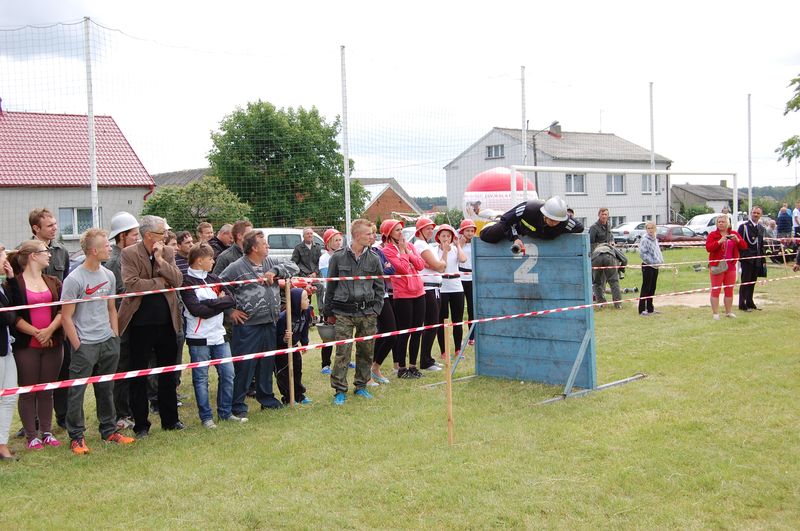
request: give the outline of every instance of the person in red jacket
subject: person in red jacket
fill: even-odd
[[[719,320],[719,301],[720,289],[724,284],[724,304],[726,316],[732,318],[737,317],[732,313],[733,287],[736,281],[736,266],[739,256],[739,250],[747,248],[747,244],[735,231],[731,231],[730,218],[726,215],[719,215],[716,220],[716,230],[709,234],[706,241],[706,249],[709,253],[709,266],[712,289],[710,299],[714,320]],[[717,272],[711,268],[719,268],[725,270]]]

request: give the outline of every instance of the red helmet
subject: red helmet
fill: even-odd
[[[436,242],[441,243],[439,238],[441,233],[445,231],[449,231],[454,241],[456,237],[456,233],[454,228],[448,224],[443,224],[436,227],[434,238]]]
[[[333,228],[329,228],[324,232],[323,239],[324,244],[326,248],[327,248],[329,240],[335,236],[336,235],[341,235],[341,232]]]
[[[435,228],[435,223],[426,217],[420,217],[416,222],[416,230],[415,234],[419,235],[421,230],[429,226],[434,226]]]
[[[459,234],[462,234],[465,229],[472,228],[477,230],[477,227],[475,223],[472,219],[465,219],[461,221],[458,231]]]
[[[380,233],[384,238],[388,238],[391,233],[397,225],[404,226],[402,221],[392,219],[388,219],[383,221],[380,227]]]

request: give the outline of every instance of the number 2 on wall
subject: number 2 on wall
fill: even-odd
[[[534,268],[538,261],[538,248],[533,244],[528,243],[525,247],[527,256],[524,260],[514,272],[514,283],[518,283],[533,284],[538,283],[538,273],[530,272]]]

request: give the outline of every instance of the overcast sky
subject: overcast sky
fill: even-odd
[[[358,176],[395,177],[414,195],[444,194],[444,165],[495,126],[520,128],[520,65],[526,65],[527,117],[533,130],[559,119],[565,131],[604,131],[650,148],[649,82],[654,82],[655,151],[674,160],[675,171],[737,171],[741,187],[747,184],[747,93],[752,94],[753,185],[795,185],[798,169],[776,161],[774,150],[782,140],[800,131],[800,114],[783,116],[790,80],[800,74],[800,51],[796,31],[800,1],[737,4],[729,2],[402,2],[194,2],[15,1],[1,0],[3,28],[79,21],[84,16],[120,32],[101,30],[94,46],[97,113],[112,114],[151,173],[205,166],[210,131],[238,105],[260,98],[281,106],[316,106],[330,119],[342,112],[340,45],[346,45],[350,151]],[[86,113],[80,25],[39,32],[3,32],[0,36],[0,94],[5,109]],[[718,178],[697,178],[691,182],[716,183]]]

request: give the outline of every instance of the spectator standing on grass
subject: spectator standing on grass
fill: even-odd
[[[176,234],[176,241],[177,245],[175,257],[175,264],[184,276],[186,275],[189,267],[189,253],[194,243],[192,235],[189,231],[182,231]]]
[[[759,276],[766,276],[766,263],[764,243],[765,229],[759,222],[762,214],[762,208],[755,204],[751,210],[749,219],[740,225],[738,229],[738,234],[744,241],[746,245],[741,252],[741,271],[738,306],[741,311],[747,312],[758,309],[753,300],[755,282]]]
[[[63,330],[73,349],[69,372],[70,379],[84,378],[94,375],[112,374],[117,369],[120,345],[116,305],[113,299],[67,304],[62,307]],[[92,228],[83,233],[80,243],[86,259],[64,282],[62,296],[65,301],[115,295],[115,278],[112,272],[102,266],[101,262],[110,258],[110,246],[106,232],[100,229]],[[131,444],[135,440],[118,432],[113,396],[113,381],[93,383],[97,415],[102,440],[118,444]],[[83,407],[86,385],[68,387],[67,431],[71,441],[71,451],[77,455],[86,454],[90,451],[85,441],[85,423]]]
[[[640,295],[638,310],[641,316],[648,316],[658,312],[654,308],[653,299],[656,289],[659,270],[659,266],[665,262],[656,237],[656,224],[652,221],[647,221],[645,225],[646,232],[640,240],[638,249],[642,262],[642,284]]]
[[[460,242],[456,237],[455,230],[449,225],[445,224],[437,227],[434,238],[438,244],[437,253],[438,258],[446,263],[445,274],[442,279],[441,296],[441,304],[438,323],[443,323],[445,318],[449,317],[454,323],[463,321],[464,307],[464,293],[459,273],[459,267],[466,262],[467,258],[461,247]],[[442,359],[448,355],[459,356],[463,333],[462,324],[452,327],[453,332],[455,353],[446,352],[445,331],[444,327],[439,327],[436,331]]]
[[[436,226],[429,218],[421,217],[416,221],[416,237],[412,243],[425,263],[425,267],[421,273],[425,294],[425,315],[423,324],[427,326],[434,325],[439,322],[440,308],[440,290],[442,282],[441,274],[446,270],[446,262],[438,258],[434,248],[430,243]],[[437,329],[427,329],[422,332],[422,341],[420,355],[420,369],[428,371],[440,371],[442,367],[433,359],[432,350],[437,334]]]
[[[50,263],[43,273],[57,278],[62,284],[69,273],[70,263],[69,253],[65,247],[57,241],[58,229],[58,224],[52,212],[45,208],[38,208],[29,212],[29,223],[34,239],[40,240],[46,244],[51,253]],[[57,426],[65,427],[65,420],[67,405],[67,389],[63,388],[54,390],[53,394],[54,408]],[[64,342],[63,358],[58,377],[59,380],[64,380],[68,376],[71,352],[69,342]],[[21,436],[24,434],[21,429],[17,436]]]
[[[16,313],[12,311],[0,312],[0,390],[17,387],[17,370],[12,345],[14,339],[11,333],[11,329],[16,319]],[[0,460],[7,461],[14,461],[18,459],[7,446],[8,442],[14,410],[17,400],[17,395],[0,397]],[[12,306],[5,290],[6,286],[5,279],[14,278],[14,272],[7,260],[5,246],[0,243],[0,276],[5,277],[0,279],[0,308]]]
[[[237,304],[229,315],[233,323],[232,348],[234,356],[276,350],[276,322],[280,314],[280,295],[276,277],[287,278],[297,274],[299,268],[292,262],[278,263],[268,256],[270,248],[261,230],[247,232],[242,241],[244,256],[226,267],[220,276],[223,281],[255,281],[229,286]],[[274,396],[273,389],[274,356],[269,356],[256,359],[241,361],[235,365],[234,388],[232,414],[240,418],[247,417],[248,407],[245,400],[248,389],[258,366],[258,376],[256,384],[256,398],[262,409],[277,409],[283,406]]]
[[[336,340],[372,335],[376,333],[377,318],[384,302],[384,285],[382,279],[365,280],[329,281],[328,294],[325,299],[324,315],[329,323],[335,325]],[[350,231],[353,240],[351,244],[335,252],[329,264],[329,277],[350,276],[377,276],[382,274],[382,266],[377,255],[370,251],[371,243],[371,223],[364,219],[357,219],[351,224]],[[335,391],[334,405],[344,405],[348,389],[347,374],[351,357],[352,343],[336,346],[336,356],[331,375],[331,385]],[[373,360],[374,340],[356,342],[356,365],[354,383],[356,396],[368,399],[373,397],[366,389]]]
[[[238,220],[233,225],[231,232],[233,239],[233,243],[230,247],[215,258],[215,263],[213,273],[218,276],[232,263],[239,259],[244,255],[243,250],[243,241],[244,237],[253,227],[251,222],[243,220]]]
[[[219,255],[230,247],[233,243],[232,226],[231,224],[223,224],[215,236],[208,240],[208,243],[214,251],[214,259],[216,260]]]
[[[387,384],[391,382],[381,373],[381,366],[391,350],[395,364],[399,364],[399,358],[397,350],[397,335],[376,339],[375,343],[371,376],[373,382],[379,384]],[[384,279],[384,302],[377,320],[377,331],[382,334],[397,331],[397,327],[392,298],[393,289],[391,279]],[[380,261],[384,275],[393,275],[397,273],[376,241],[376,227],[373,223],[370,227],[372,242],[370,250],[377,255]]]
[[[613,235],[609,221],[610,214],[609,209],[604,207],[599,209],[597,221],[589,228],[589,238],[591,249],[593,252],[597,246],[602,244],[613,245],[614,241]]]
[[[472,261],[472,247],[471,240],[475,235],[477,228],[475,222],[470,219],[463,219],[458,230],[460,237],[460,247],[466,258],[466,261],[459,265],[459,271],[461,275],[460,281],[464,292],[468,318],[471,322],[474,318],[473,298]],[[474,329],[469,334],[469,345],[474,345]]]
[[[182,286],[198,286],[194,289],[180,291],[184,306],[183,312],[186,323],[186,336],[191,362],[198,362],[231,358],[231,347],[225,338],[225,329],[223,325],[224,311],[232,309],[235,305],[233,294],[227,286],[208,286],[222,281],[211,272],[214,261],[214,250],[209,244],[201,243],[192,247],[188,254],[189,264]],[[234,372],[233,363],[219,363],[216,367],[218,377],[217,396],[217,413],[220,421],[244,422],[248,419],[238,417],[232,414]],[[210,429],[216,428],[209,401],[208,382],[208,366],[192,369],[192,379],[200,420],[203,426]]]
[[[521,203],[505,213],[495,224],[484,226],[480,233],[480,239],[488,243],[497,243],[505,239],[514,243],[519,249],[521,253],[525,253],[525,246],[521,239],[522,236],[548,240],[567,233],[582,233],[584,229],[583,225],[577,220],[568,216],[565,202],[561,197],[556,195],[546,201],[536,200],[531,200],[526,203]]]
[[[117,295],[125,292],[121,269],[121,258],[122,250],[139,242],[139,224],[137,219],[129,213],[122,211],[113,215],[111,222],[111,230],[109,234],[109,239],[114,241],[111,250],[111,256],[104,266],[114,274],[116,281],[116,287],[115,291]],[[130,408],[130,379],[116,380],[114,386],[114,402],[118,429],[133,428],[132,412]],[[120,354],[117,368],[115,372],[124,372],[129,370],[130,364],[130,354],[129,331],[125,331],[120,337]],[[118,311],[121,304],[121,299],[115,299],[115,304]]]
[[[788,238],[792,236],[792,215],[788,208],[788,204],[784,202],[777,216],[776,224],[777,234],[777,238]]]
[[[282,349],[309,344],[309,330],[312,320],[312,313],[308,291],[301,288],[291,288],[290,292],[291,302],[291,314],[288,318],[291,323],[287,325],[287,310],[281,312],[276,327],[277,349]],[[290,388],[288,356],[293,356],[294,397],[296,402],[302,404],[310,404],[311,400],[305,395],[306,389],[302,383],[302,352],[294,352],[289,354],[280,354],[274,357],[275,363],[275,374],[278,387],[282,397],[282,404],[290,404]]]
[[[302,277],[317,277],[319,273],[319,261],[323,250],[321,246],[313,240],[314,230],[310,227],[303,228],[303,240],[294,248],[291,259],[298,267]]]
[[[214,237],[214,232],[212,224],[208,222],[201,222],[197,227],[196,231],[198,243],[202,243],[207,242]]]
[[[792,212],[792,225],[793,235],[795,238],[800,237],[800,199],[796,200],[796,205]]]
[[[414,246],[406,241],[402,233],[403,223],[397,220],[386,220],[381,224],[382,246],[385,257],[395,269],[396,274],[403,276],[392,279],[393,303],[397,329],[403,330],[422,326],[425,315],[425,294],[422,277],[418,274],[425,268],[425,262],[419,255]],[[397,340],[394,360],[397,365],[398,378],[415,379],[422,377],[422,373],[416,368],[421,338],[421,332],[401,334]],[[408,357],[408,366],[405,364]]]
[[[730,216],[722,215],[716,218],[716,229],[709,234],[706,240],[706,249],[709,254],[709,263],[710,277],[712,288],[710,298],[713,320],[719,320],[719,303],[720,287],[724,285],[724,295],[723,299],[726,316],[732,318],[737,317],[732,312],[732,305],[734,285],[736,281],[736,263],[740,253],[740,249],[747,249],[747,244],[736,231],[731,231]],[[716,273],[712,268],[719,267],[722,262],[728,266],[722,266],[724,270]]]
[[[325,251],[321,254],[318,264],[318,270],[323,278],[328,277],[328,268],[330,259],[334,252],[341,248],[343,241],[343,237],[341,233],[335,229],[331,228],[324,232],[323,239],[325,246]],[[333,350],[332,346],[321,348],[321,373],[328,375],[331,373],[331,362]],[[321,315],[324,302],[324,298],[326,294],[327,282],[322,280],[318,294],[318,300],[321,306],[319,309]]]
[[[130,328],[131,370],[147,369],[150,358],[154,356],[157,367],[174,365],[178,354],[178,335],[182,333],[183,326],[177,292],[171,292],[124,298],[120,306],[119,325],[123,333]],[[122,250],[122,271],[125,288],[128,293],[181,287],[184,277],[175,264],[173,249],[164,245],[163,241],[167,222],[159,216],[144,216],[140,221],[141,242]],[[179,420],[177,408],[177,383],[174,373],[159,373],[157,401],[162,430],[182,430],[186,426]],[[138,377],[131,380],[131,405],[135,422],[134,430],[138,438],[148,437],[150,428],[146,377]]]
[[[15,356],[19,385],[24,386],[57,381],[63,357],[63,338],[61,305],[17,310],[13,332],[15,339]],[[55,277],[41,273],[49,266],[50,252],[43,241],[30,240],[22,243],[11,259],[12,266],[17,274],[7,282],[9,301],[16,306],[21,306],[59,301],[61,297],[62,283]],[[19,399],[19,414],[22,421],[28,450],[39,450],[47,446],[59,446],[60,442],[52,435],[53,401],[53,390],[44,390],[34,393],[25,393]]]

